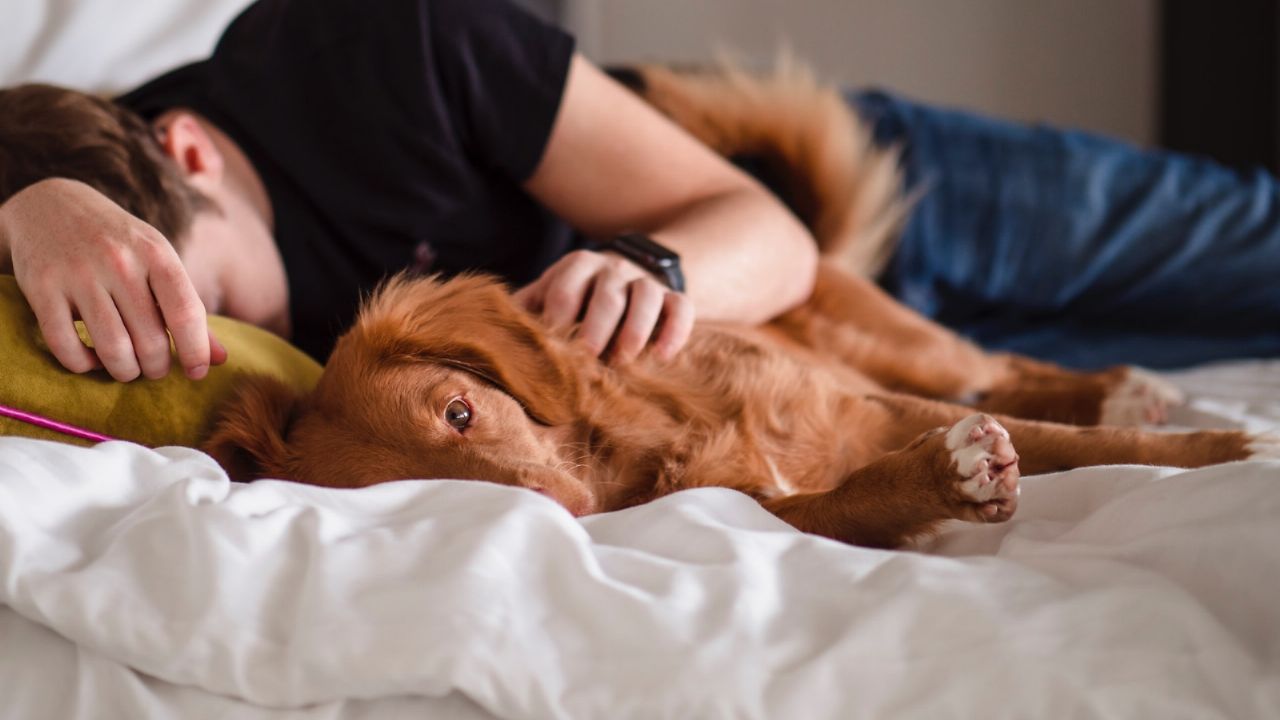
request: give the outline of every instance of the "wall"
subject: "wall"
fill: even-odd
[[[1111,134],[1145,144],[1154,142],[1157,100],[1157,0],[743,0],[564,0],[565,22],[579,35],[582,50],[599,63],[649,59],[707,61],[721,48],[731,49],[750,64],[766,64],[784,41],[829,80],[851,86],[878,85],[934,102],[975,109],[1014,119],[1051,122]]]

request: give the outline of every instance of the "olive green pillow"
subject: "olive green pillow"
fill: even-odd
[[[174,358],[174,370],[160,380],[139,379],[128,383],[115,382],[104,370],[78,375],[63,368],[48,350],[39,331],[36,320],[12,276],[0,274],[0,405],[116,438],[153,446],[174,445],[197,446],[210,431],[217,405],[227,397],[242,372],[274,375],[302,392],[312,388],[318,379],[322,369],[314,360],[285,341],[259,328],[223,317],[209,317],[210,328],[229,353],[227,364],[211,368],[206,378],[196,382],[185,378]],[[0,415],[0,435],[17,435],[85,444],[91,442]]]

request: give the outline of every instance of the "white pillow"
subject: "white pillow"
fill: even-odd
[[[251,0],[0,0],[0,86],[39,81],[68,86],[83,90],[114,93],[127,90],[171,68],[207,56],[225,27]]]

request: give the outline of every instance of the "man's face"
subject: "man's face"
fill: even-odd
[[[210,201],[210,206],[197,212],[185,236],[174,240],[181,260],[207,311],[239,319],[287,337],[289,333],[287,278],[272,234],[272,214],[269,197],[255,169],[238,146],[215,126],[190,112],[175,109],[160,116],[155,123],[163,148],[183,172],[186,182]]]
[[[256,325],[284,337],[289,337],[287,281],[281,259],[268,225],[232,191],[210,194],[215,206],[197,213],[187,234],[178,244],[178,253],[196,291],[209,313],[224,315]]]

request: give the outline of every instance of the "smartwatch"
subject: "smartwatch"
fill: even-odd
[[[675,292],[685,292],[685,284],[678,254],[642,233],[630,232],[617,235],[598,244],[597,250],[615,252],[640,266],[655,276]]]

